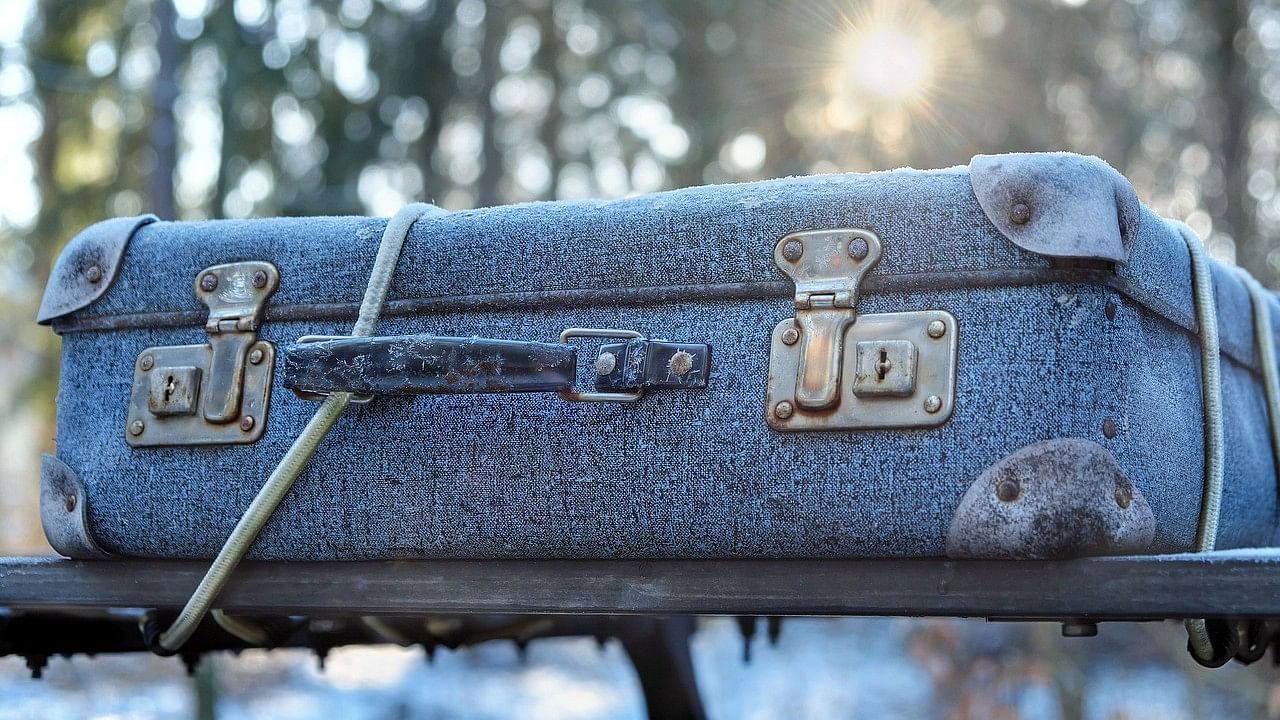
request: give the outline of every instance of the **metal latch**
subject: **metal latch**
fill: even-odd
[[[860,315],[856,313],[859,283],[881,258],[881,242],[877,235],[863,228],[799,232],[785,236],[775,247],[774,261],[795,283],[795,317],[778,323],[772,335],[767,393],[766,418],[773,429],[785,431],[937,426],[948,420],[953,410],[958,329],[956,319],[946,311],[936,310]]]
[[[199,345],[152,347],[141,352],[137,359],[125,431],[126,442],[135,447],[252,443],[261,437],[265,429],[275,357],[275,346],[256,337],[265,303],[279,286],[279,272],[268,262],[241,262],[210,267],[197,275],[193,292],[211,310],[204,326],[209,342]]]

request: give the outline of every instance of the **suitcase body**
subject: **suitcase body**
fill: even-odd
[[[1140,205],[1127,181],[1096,159],[1055,154],[979,157],[967,168],[802,178],[684,190],[609,202],[557,202],[428,215],[411,227],[375,334],[556,342],[567,328],[617,329],[711,350],[704,387],[659,386],[635,402],[574,402],[575,392],[385,395],[347,409],[259,537],[250,556],[275,559],[968,556],[1052,557],[1095,552],[1166,552],[1192,548],[1204,501],[1206,454],[1202,343],[1189,250],[1177,227]],[[177,223],[119,219],[91,227],[70,244],[57,265],[40,315],[63,339],[56,457],[46,458],[41,514],[53,547],[72,556],[211,558],[317,405],[284,387],[287,365],[305,376],[317,358],[298,338],[349,334],[387,221],[363,217]],[[1276,475],[1259,345],[1250,293],[1237,272],[1211,262],[1220,344],[1225,466],[1218,548],[1270,545],[1277,530]],[[252,298],[260,266],[274,292],[261,303],[260,323],[234,346],[200,296],[207,269],[232,265]],[[616,337],[565,338],[579,349],[577,393],[642,349]],[[345,374],[387,383],[406,373],[404,364]],[[250,324],[232,312],[221,326],[244,337]],[[675,354],[647,359],[671,380]]]

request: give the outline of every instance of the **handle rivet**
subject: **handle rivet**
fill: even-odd
[[[264,354],[263,350],[259,348],[255,348],[250,353],[248,357],[249,362],[254,365],[260,364],[264,358]]]
[[[788,328],[782,332],[781,341],[788,346],[793,345],[799,340],[799,331],[795,328]]]
[[[219,283],[217,275],[213,273],[205,273],[200,280],[200,288],[206,292],[211,292],[217,289]]]
[[[268,279],[266,271],[258,270],[252,275],[252,283],[255,288],[260,289],[265,288]]]
[[[138,436],[142,434],[145,428],[145,423],[139,419],[131,422],[129,426],[129,431],[131,435]]]
[[[932,338],[937,339],[942,337],[946,331],[946,324],[940,320],[932,320],[927,327],[927,334]]]
[[[849,255],[856,260],[862,260],[866,258],[869,252],[869,245],[866,239],[861,237],[855,237],[849,242],[848,249]]]
[[[255,418],[252,416],[244,416],[241,420],[239,424],[240,429],[245,432],[252,430],[255,425]]]
[[[154,366],[154,356],[147,354],[140,359],[140,368],[144,371],[150,371]]]
[[[774,416],[784,420],[788,418],[793,414],[794,408],[791,402],[787,401],[781,401],[775,405],[773,412]]]
[[[789,261],[794,262],[799,260],[803,254],[804,247],[802,242],[797,239],[793,239],[786,242],[783,247],[782,253],[784,258]]]
[[[616,367],[617,358],[612,352],[603,352],[597,357],[595,365],[596,371],[599,376],[606,376],[613,372]]]
[[[942,401],[940,397],[936,395],[930,395],[925,400],[923,405],[926,412],[931,413],[937,413],[941,409]]]

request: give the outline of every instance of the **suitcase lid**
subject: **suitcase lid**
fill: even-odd
[[[388,297],[385,315],[474,310],[640,304],[775,296],[785,303],[793,291],[775,265],[773,251],[778,239],[794,231],[848,227],[872,230],[883,241],[883,257],[864,284],[866,292],[934,287],[995,287],[1066,279],[1110,284],[1154,313],[1195,333],[1188,253],[1175,228],[1140,204],[1130,183],[1100,159],[1067,153],[976,156],[967,167],[799,177],[734,185],[697,187],[611,201],[538,202],[449,213],[417,221],[407,239]],[[147,217],[109,220],[89,227],[69,243],[54,267],[37,320],[59,332],[201,325],[208,311],[192,294],[192,280],[206,267],[230,262],[265,259],[280,269],[281,283],[266,312],[266,320],[354,318],[387,220],[355,216],[166,222]],[[1256,369],[1248,293],[1233,273],[1214,263],[1224,351]]]

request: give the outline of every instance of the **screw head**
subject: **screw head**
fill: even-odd
[[[927,334],[932,338],[937,339],[942,337],[946,332],[946,323],[940,320],[932,320],[927,326]]]
[[[1031,209],[1026,203],[1018,202],[1011,207],[1009,213],[1009,220],[1013,223],[1019,225],[1026,224],[1031,218]]]
[[[616,367],[617,359],[613,353],[609,352],[603,352],[597,358],[595,364],[596,371],[599,376],[606,376],[613,372]]]
[[[924,407],[925,411],[931,414],[939,412],[942,406],[942,401],[940,397],[936,395],[930,395],[925,399],[923,407]]]
[[[261,348],[254,348],[250,353],[248,357],[249,362],[254,365],[258,365],[263,361],[265,354]]]
[[[66,511],[70,512],[74,511],[77,505],[77,501],[76,496],[72,494],[69,494],[64,497],[64,506]]]
[[[692,354],[683,350],[679,350],[669,359],[668,366],[670,372],[678,377],[683,376],[692,369],[694,358]]]
[[[791,402],[785,401],[781,401],[774,406],[773,415],[779,419],[787,419],[793,414],[794,408]]]
[[[137,436],[142,434],[145,428],[145,424],[142,420],[138,419],[131,422],[128,429],[130,434],[134,436]]]
[[[869,245],[866,239],[861,237],[854,237],[849,243],[848,248],[848,252],[851,257],[857,260],[862,260],[866,258],[869,252]]]
[[[252,283],[255,288],[261,289],[266,286],[268,278],[266,272],[262,270],[257,270],[252,277]]]
[[[140,368],[144,371],[150,371],[154,366],[154,359],[152,355],[148,354],[142,356],[139,362]]]
[[[780,340],[786,345],[794,345],[799,339],[799,332],[795,327],[784,329]]]
[[[240,421],[239,426],[242,431],[247,432],[253,429],[256,423],[254,416],[245,415]]]
[[[103,278],[103,273],[101,268],[98,264],[93,264],[85,272],[86,279],[93,284],[99,283]]]
[[[1129,488],[1121,486],[1117,486],[1114,492],[1114,499],[1120,509],[1127,509],[1130,505],[1132,501],[1132,494]]]
[[[200,288],[206,292],[213,292],[218,286],[218,278],[216,274],[212,273],[205,273],[200,280]]]
[[[1019,482],[1013,478],[1004,478],[996,485],[996,495],[999,500],[1007,503],[1016,501],[1020,497],[1021,491]]]
[[[783,247],[782,253],[784,258],[791,262],[795,262],[799,260],[803,254],[803,242],[798,239],[787,240]]]

